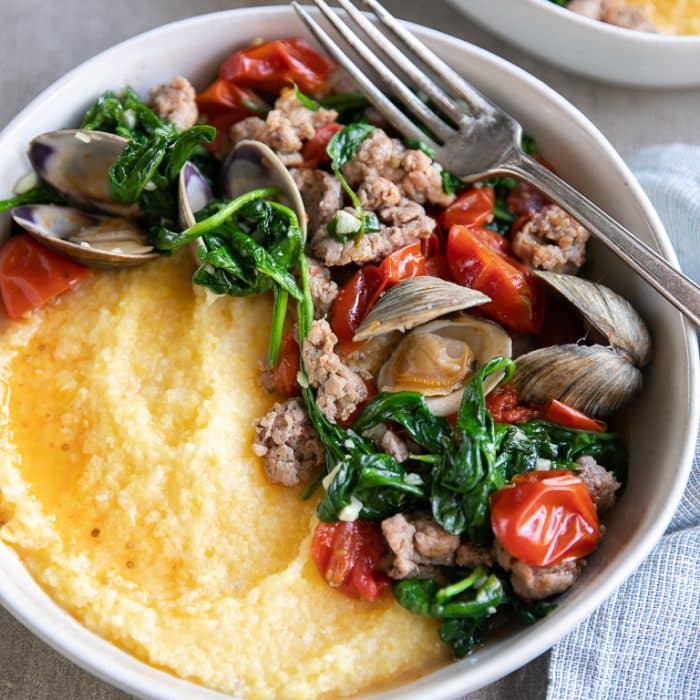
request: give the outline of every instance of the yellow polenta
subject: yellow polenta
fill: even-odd
[[[254,422],[274,401],[256,385],[257,362],[266,352],[271,306],[268,298],[224,299],[210,304],[201,290],[192,291],[190,259],[185,255],[117,274],[95,273],[75,290],[25,320],[10,324],[0,336],[0,370],[5,388],[0,456],[1,540],[13,546],[37,581],[62,605],[89,628],[147,662],[182,677],[239,696],[254,698],[301,698],[349,696],[364,689],[422,673],[447,659],[433,623],[402,610],[389,594],[373,605],[349,599],[324,585],[308,555],[314,524],[314,503],[300,502],[297,491],[268,484],[250,447]]]
[[[700,0],[626,0],[629,4],[647,8],[650,16],[653,21],[662,31],[674,34],[700,34]]]

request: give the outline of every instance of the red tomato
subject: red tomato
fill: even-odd
[[[330,325],[341,343],[347,343],[351,342],[356,329],[364,317],[369,300],[382,283],[381,274],[378,267],[371,265],[367,265],[356,272],[340,290],[332,306],[330,316]]]
[[[528,472],[514,477],[512,483],[492,494],[490,498],[492,528],[496,537],[505,550],[515,557],[530,565],[544,567],[556,565],[565,559],[585,557],[595,550],[598,544],[600,531],[596,508],[583,481],[568,470],[553,470]]]
[[[336,588],[351,597],[369,601],[375,601],[389,585],[389,578],[385,573],[376,569],[385,550],[378,523],[365,520],[357,520],[352,522],[318,523],[311,545],[311,554],[320,574],[331,587]]]
[[[46,248],[26,233],[10,238],[0,251],[0,292],[8,317],[14,319],[21,317],[24,313],[35,309],[68,290],[78,281],[88,274],[88,269]]]
[[[492,221],[495,198],[494,189],[489,187],[467,189],[460,193],[454,202],[445,209],[437,218],[439,224],[445,230],[449,230],[453,225],[458,224],[469,226],[482,226]]]
[[[360,269],[341,289],[332,307],[330,321],[331,327],[341,343],[346,344],[352,341],[355,331],[368,312],[385,291],[398,282],[406,278],[425,274],[425,259],[419,241],[395,251],[384,259],[379,266],[367,265]]]
[[[511,330],[529,333],[539,331],[542,323],[544,298],[528,270],[514,259],[498,251],[485,242],[484,230],[475,230],[468,226],[455,225],[450,230],[447,243],[447,261],[454,280],[458,283],[478,290],[489,296],[493,300],[478,309]]]
[[[491,391],[486,397],[486,406],[495,421],[501,423],[522,423],[532,420],[537,414],[537,409],[527,407],[518,404],[518,398],[516,392],[512,387],[499,387]]]
[[[336,66],[332,61],[314,50],[303,39],[294,38],[286,40],[277,40],[234,53],[224,62],[219,71],[219,78],[233,81],[240,85],[259,89],[271,93],[277,93],[284,87],[296,83],[302,92],[314,94],[322,92]]]
[[[553,399],[542,409],[542,417],[546,420],[569,428],[593,432],[605,432],[607,429],[607,424],[603,421],[592,418],[563,402]]]
[[[276,390],[280,393],[288,397],[296,395],[300,392],[297,382],[297,376],[300,366],[300,351],[298,343],[293,334],[290,333],[283,336],[281,343],[278,362],[272,371],[272,381]]]
[[[217,134],[215,141],[206,148],[216,153],[223,149],[227,139],[230,127],[241,119],[261,113],[255,108],[266,109],[267,105],[252,91],[242,88],[227,80],[218,79],[196,97],[199,111],[209,125],[216,126]]]
[[[512,189],[508,195],[506,202],[508,210],[518,217],[524,216],[528,218],[551,202],[542,192],[526,182],[518,182]]]
[[[317,167],[319,163],[329,162],[330,160],[326,150],[329,142],[336,133],[344,128],[343,125],[334,122],[324,126],[317,130],[315,134],[304,146],[302,152],[305,167]]]
[[[504,255],[510,255],[511,249],[510,241],[507,238],[492,230],[480,227],[469,227],[471,232],[472,237],[480,243],[497,252]]]

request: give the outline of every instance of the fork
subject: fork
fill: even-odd
[[[580,222],[698,327],[700,327],[700,286],[672,266],[656,252],[580,193],[521,149],[522,127],[512,116],[492,103],[397,21],[377,0],[362,0],[405,52],[396,47],[368,16],[355,7],[350,0],[336,0],[368,39],[367,43],[323,0],[312,0],[342,38],[377,75],[395,100],[390,99],[361,68],[350,59],[345,51],[297,1],[291,3],[298,15],[328,52],[348,73],[373,105],[396,130],[406,138],[424,142],[435,151],[435,161],[465,182],[473,182],[504,174],[517,177],[536,187]],[[396,73],[407,76],[414,88],[426,94],[439,113],[428,105]],[[395,103],[399,103],[428,130],[429,134],[403,113]],[[422,62],[444,86],[418,67],[418,61]],[[379,49],[384,61],[369,45]]]

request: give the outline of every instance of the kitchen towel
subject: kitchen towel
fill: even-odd
[[[696,444],[695,460],[683,499],[662,539],[634,575],[595,613],[552,649],[549,670],[547,700],[700,700],[700,439]],[[674,145],[645,148],[628,159],[630,166],[658,212],[675,247],[681,266],[688,275],[700,282],[700,146]]]

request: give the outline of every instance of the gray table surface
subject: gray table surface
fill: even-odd
[[[0,128],[39,92],[68,70],[104,48],[155,26],[192,15],[236,7],[270,4],[264,1],[210,0],[0,0]],[[700,111],[700,90],[644,90],[605,85],[576,77],[541,62],[485,32],[443,2],[425,2],[421,0],[386,0],[385,5],[398,16],[428,25],[466,39],[498,54],[525,68],[552,86],[586,113],[624,156],[647,144],[677,142],[700,143],[697,116]],[[34,699],[119,700],[128,696],[96,679],[71,664],[27,631],[4,610],[0,610],[0,697],[6,700]],[[504,679],[468,696],[469,700],[538,700],[546,696],[547,658],[545,654]]]

